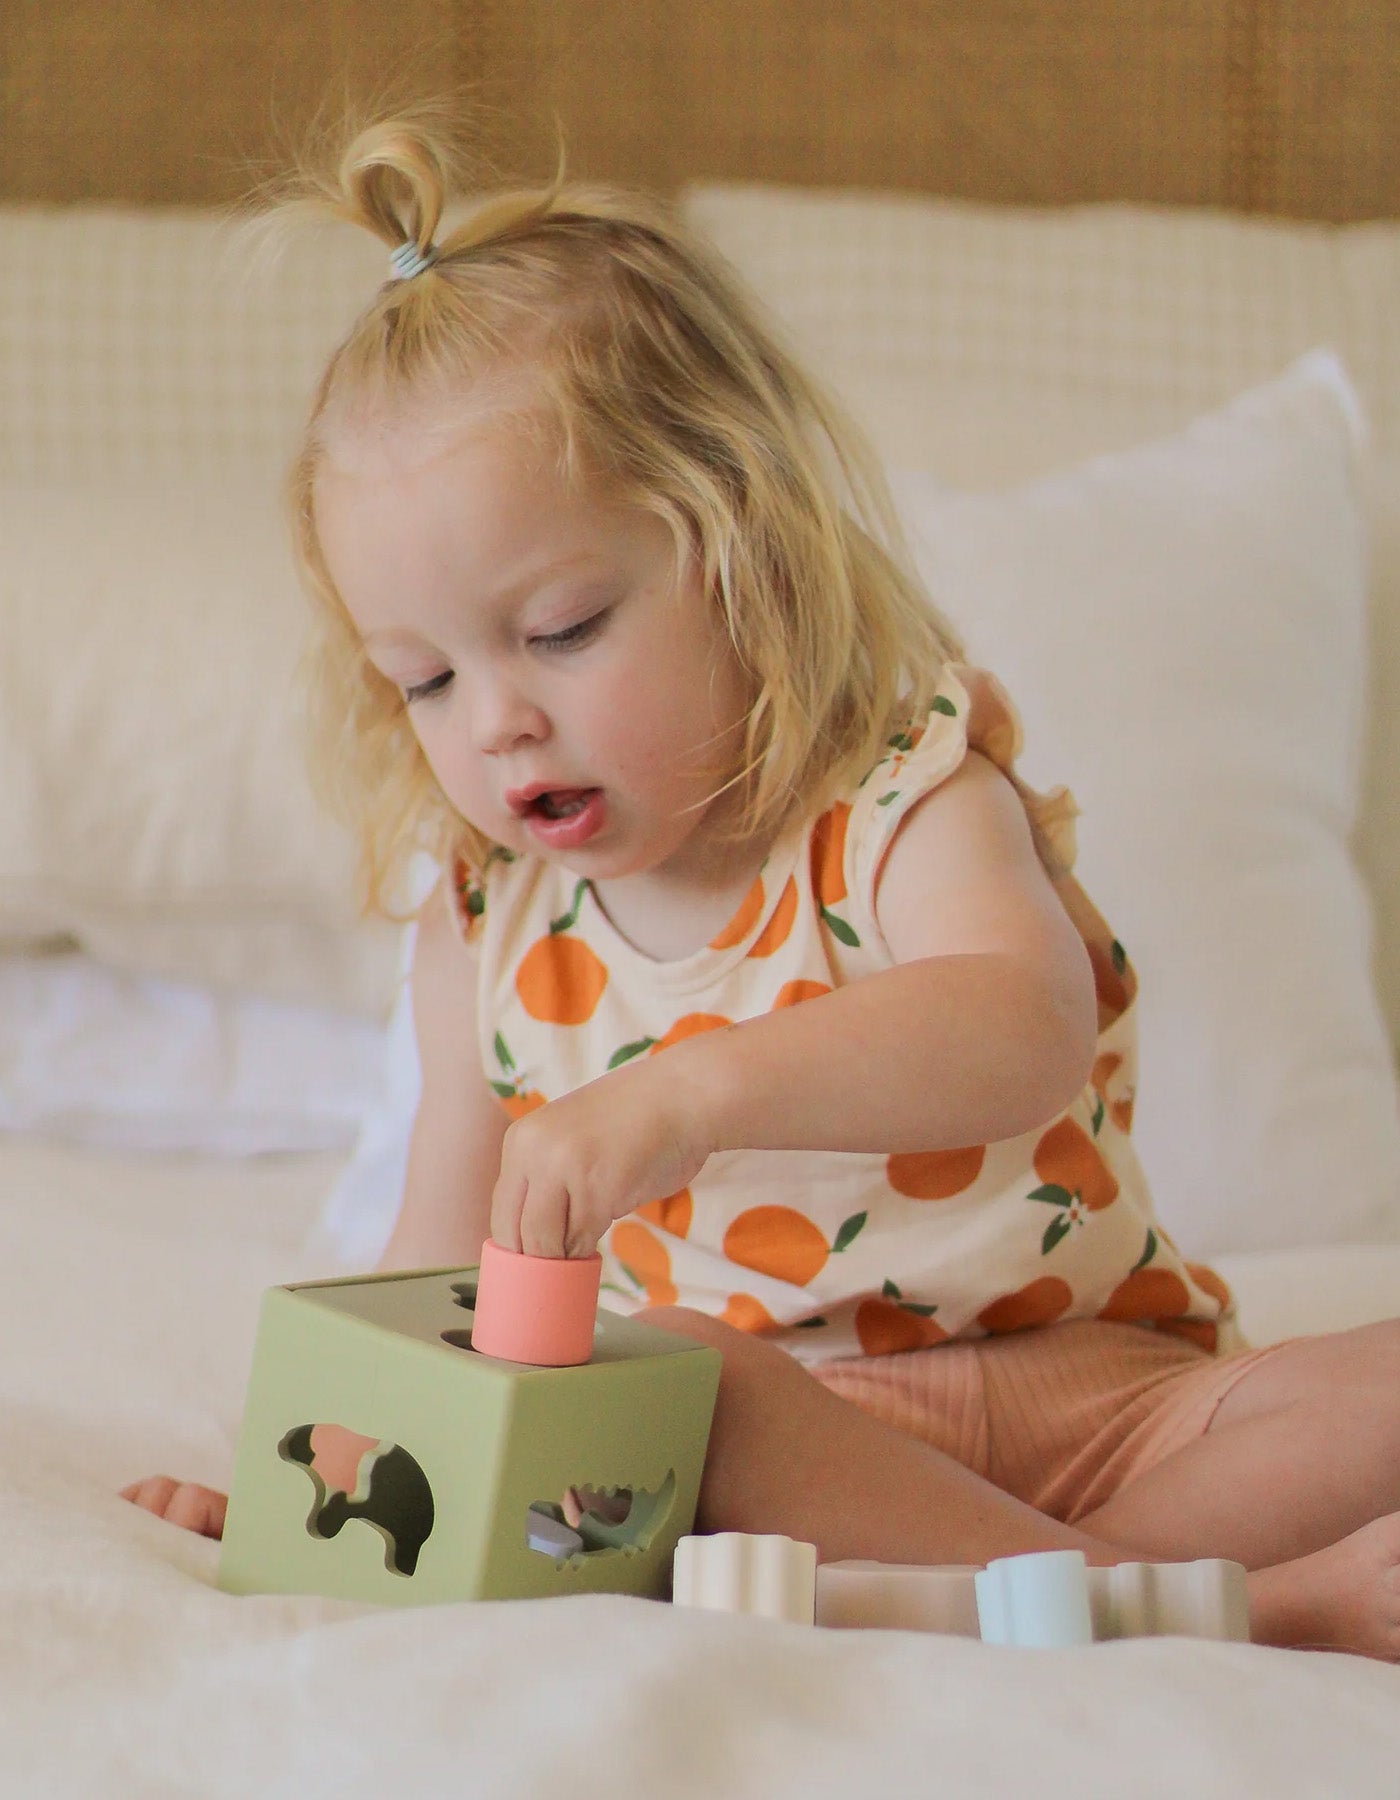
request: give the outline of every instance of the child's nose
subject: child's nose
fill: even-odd
[[[472,697],[472,722],[475,741],[480,752],[491,755],[510,751],[524,742],[541,740],[548,732],[548,721],[539,706],[520,688],[509,680],[487,678],[478,683]]]

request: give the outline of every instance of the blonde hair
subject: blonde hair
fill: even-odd
[[[360,410],[455,390],[503,364],[529,366],[559,432],[563,468],[659,515],[671,526],[679,554],[694,553],[752,693],[738,769],[740,833],[769,842],[875,764],[900,719],[927,709],[942,666],[961,649],[909,570],[886,486],[864,442],[784,349],[721,259],[648,197],[568,181],[494,194],[437,239],[452,184],[452,140],[429,120],[404,116],[355,134],[332,176],[311,176],[298,202],[364,225],[392,249],[409,242],[432,261],[423,273],[383,285],[331,358],[316,391],[289,483],[296,551],[321,627],[310,669],[311,766],[320,792],[358,835],[366,908],[388,913],[415,850],[483,866],[492,842],[448,805],[418,746],[399,690],[371,666],[330,576],[317,535],[313,487],[335,424]]]

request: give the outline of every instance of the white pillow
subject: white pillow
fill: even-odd
[[[273,476],[260,481],[201,479],[15,480],[0,486],[0,793],[0,944],[15,949],[66,935],[113,966],[178,981],[209,984],[383,1017],[391,1002],[398,932],[359,923],[352,889],[350,844],[312,800],[302,755],[297,670],[308,612],[295,580]]]
[[[922,474],[894,480],[931,587],[969,637],[971,654],[1000,673],[1020,706],[1027,727],[1026,776],[1045,785],[1067,780],[1082,804],[1080,874],[1132,955],[1142,978],[1142,1074],[1134,1128],[1167,1227],[1191,1254],[1400,1239],[1400,1137],[1394,1076],[1368,969],[1368,900],[1346,848],[1356,809],[1365,643],[1364,536],[1356,489],[1356,401],[1335,358],[1319,353],[1180,433],[1001,494],[955,495]],[[418,1082],[406,991],[391,1042],[389,1087],[323,1217],[322,1246],[370,1262],[392,1224]]]
[[[383,1034],[367,1019],[247,995],[227,994],[118,973],[79,954],[0,957],[0,1128],[119,1150],[246,1155],[349,1149],[378,1089]]]
[[[1176,435],[998,494],[953,496],[923,475],[895,482],[928,586],[968,637],[970,655],[999,673],[1022,709],[1028,741],[1023,770],[1034,783],[1069,782],[1082,808],[1080,874],[1139,969],[1143,1068],[1133,1131],[1167,1226],[1193,1254],[1400,1238],[1400,1134],[1393,1069],[1370,973],[1371,926],[1367,896],[1347,847],[1355,821],[1364,709],[1366,623],[1364,531],[1358,496],[1356,399],[1335,357],[1321,352]]]

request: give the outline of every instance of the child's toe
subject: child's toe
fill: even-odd
[[[132,1483],[121,1490],[121,1497],[144,1509],[163,1517],[172,1496],[179,1485],[174,1479],[167,1476],[152,1476]]]
[[[168,1476],[153,1476],[130,1484],[119,1492],[121,1497],[181,1528],[214,1538],[221,1538],[225,1522],[227,1503],[226,1496],[199,1484],[180,1482]]]
[[[213,1538],[221,1537],[225,1520],[227,1503],[225,1496],[200,1485],[185,1483],[177,1486],[168,1503],[164,1515],[167,1521],[180,1527]]]

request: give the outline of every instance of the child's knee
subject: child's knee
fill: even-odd
[[[636,1315],[641,1321],[718,1348],[725,1356],[742,1352],[745,1345],[752,1342],[751,1336],[724,1321],[688,1306],[650,1306]]]
[[[756,1386],[770,1391],[775,1383],[784,1382],[790,1370],[794,1375],[803,1373],[786,1352],[770,1341],[697,1310],[681,1306],[648,1307],[637,1316],[648,1323],[679,1334],[719,1350],[723,1359],[721,1382],[723,1391],[732,1398],[738,1390]]]
[[[691,1308],[677,1306],[649,1307],[638,1315],[644,1321],[719,1350],[723,1360],[720,1383],[720,1409],[728,1418],[756,1408],[767,1409],[797,1404],[811,1392],[826,1392],[785,1350],[768,1339]]]

